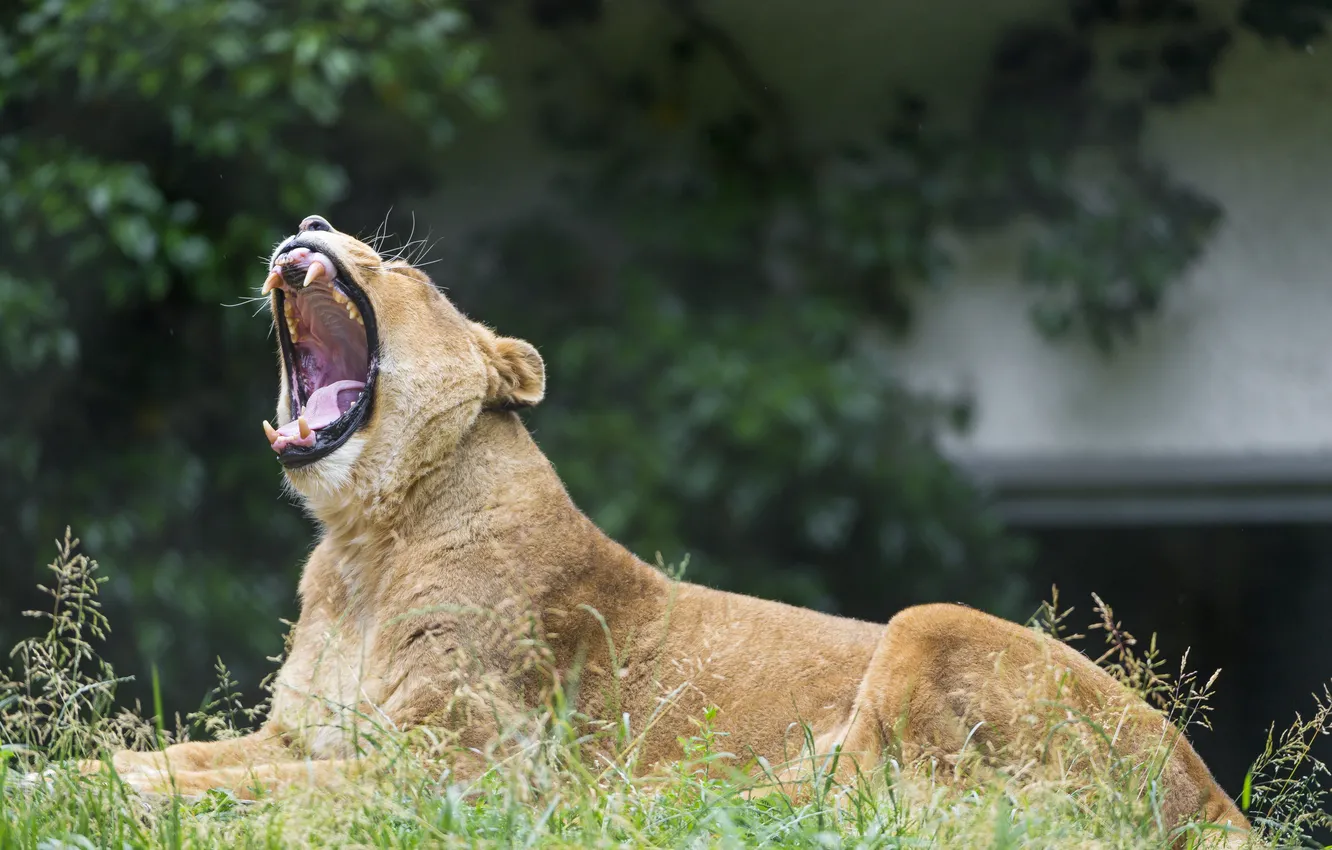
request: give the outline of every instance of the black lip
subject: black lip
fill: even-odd
[[[369,361],[367,377],[360,403],[325,428],[317,431],[314,446],[290,446],[278,454],[278,460],[287,469],[295,469],[314,463],[336,450],[367,421],[373,410],[378,369],[379,343],[375,314],[367,296],[348,274],[334,253],[318,241],[295,237],[284,243],[275,255],[280,255],[300,246],[322,253],[334,263],[338,285],[355,305],[365,323]],[[294,419],[299,415],[298,386],[295,371],[295,352],[285,321],[281,321],[286,295],[281,288],[274,293],[276,298],[274,315],[282,350],[291,407],[290,415]]]

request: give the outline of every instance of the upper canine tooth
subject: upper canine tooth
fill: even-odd
[[[282,277],[277,268],[273,268],[264,283],[261,294],[266,296],[275,289],[281,286],[282,281]]]
[[[316,282],[323,277],[325,273],[325,269],[322,263],[316,260],[311,262],[308,268],[303,282],[302,287],[308,287],[312,282]]]

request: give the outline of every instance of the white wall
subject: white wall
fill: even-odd
[[[1016,281],[1013,242],[974,246],[956,274],[967,285],[948,288],[924,305],[915,337],[905,350],[913,377],[927,384],[974,386],[980,400],[978,426],[957,448],[979,456],[1067,457],[1193,454],[1199,456],[1332,453],[1332,150],[1332,49],[1303,53],[1268,48],[1242,35],[1219,70],[1216,97],[1152,116],[1148,145],[1176,175],[1222,203],[1227,219],[1162,315],[1139,341],[1107,362],[1083,346],[1049,347],[1023,327],[1026,300]]]

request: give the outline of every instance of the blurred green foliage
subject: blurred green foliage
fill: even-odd
[[[178,0],[23,0],[0,9],[0,373],[9,402],[0,436],[0,646],[12,643],[49,543],[69,523],[112,578],[104,594],[115,631],[109,657],[123,673],[161,668],[168,706],[188,710],[207,689],[216,653],[251,685],[281,645],[279,618],[295,616],[295,577],[314,530],[279,493],[280,471],[258,435],[276,393],[272,346],[252,304],[268,248],[310,212],[325,213],[339,228],[369,233],[402,197],[442,192],[448,146],[466,121],[503,116],[499,89],[484,67],[496,34],[516,17],[572,52],[533,92],[547,145],[579,165],[552,208],[498,224],[432,269],[471,315],[536,343],[547,357],[552,391],[530,422],[581,506],[644,558],[689,559],[689,578],[881,620],[909,601],[949,598],[1023,615],[1022,553],[933,447],[938,429],[966,423],[967,401],[906,393],[892,375],[892,339],[909,328],[914,292],[945,280],[950,261],[940,236],[1036,222],[1027,253],[1036,328],[1058,339],[1079,335],[1108,352],[1150,316],[1214,227],[1221,211],[1160,173],[1138,150],[1144,109],[1205,94],[1226,33],[1186,15],[1151,23],[1170,28],[1169,49],[1120,58],[1142,83],[1134,95],[1106,98],[1093,85],[1090,40],[1119,4],[1070,4],[1071,27],[1015,28],[994,56],[993,81],[971,126],[947,131],[909,91],[886,100],[875,142],[814,150],[734,39],[689,2],[662,0],[661,51],[618,65],[569,33],[596,30],[605,9],[595,0],[472,3],[426,0],[261,3]],[[705,119],[657,83],[663,76],[731,90],[734,109]],[[1094,204],[1073,185],[1077,158],[1089,149],[1109,156]]]

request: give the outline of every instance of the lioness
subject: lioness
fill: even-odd
[[[679,741],[710,705],[731,751],[782,773],[809,728],[819,754],[841,747],[836,776],[847,781],[885,756],[954,756],[969,746],[993,750],[1029,733],[1033,670],[1052,668],[1061,719],[1110,710],[1116,750],[1146,759],[1164,746],[1163,809],[1172,825],[1194,816],[1246,830],[1250,825],[1176,728],[1080,653],[1031,630],[958,605],[934,604],[905,609],[882,626],[671,580],[604,535],[574,504],[514,410],[537,404],[544,395],[544,361],[528,342],[502,337],[463,316],[419,268],[380,256],[372,248],[312,215],[274,252],[265,284],[278,337],[279,394],[275,424],[262,425],[289,483],[323,527],[300,581],[301,614],[276,684],[269,718],[259,732],[232,741],[175,744],[161,753],[114,754],[115,769],[140,789],[169,790],[165,757],[181,793],[222,787],[242,796],[296,782],[332,783],[355,772],[357,729],[368,723],[449,730],[463,748],[482,749],[500,733],[506,718],[534,705],[551,681],[578,678],[577,707],[641,737],[641,765],[664,764],[681,756]],[[548,647],[545,664],[517,665],[515,645]]]

